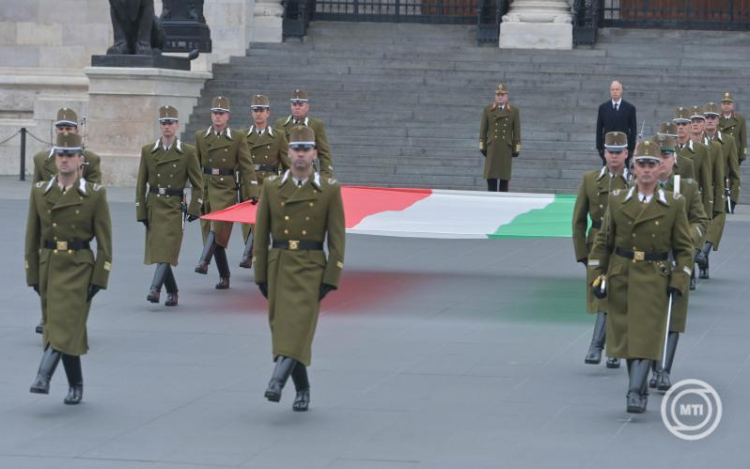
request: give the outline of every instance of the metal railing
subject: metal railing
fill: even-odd
[[[282,4],[284,11],[282,22],[282,39],[285,40],[288,38],[297,38],[302,41],[306,34],[315,9],[315,0],[283,0]]]
[[[750,30],[750,0],[602,0],[601,27],[624,27],[715,30]]]
[[[499,31],[502,18],[507,12],[509,8],[509,0],[480,0],[477,15],[477,41],[478,45],[490,43],[497,44],[499,39]]]
[[[26,173],[26,162],[27,140],[27,136],[49,147],[53,145],[49,142],[44,140],[31,133],[27,128],[23,127],[11,135],[0,141],[0,147],[12,140],[17,136],[20,136],[20,147],[19,158],[20,162],[19,179],[21,181],[25,181]]]
[[[597,33],[600,26],[601,0],[575,0],[572,7],[573,21],[573,41],[574,45],[594,45],[597,40]]]

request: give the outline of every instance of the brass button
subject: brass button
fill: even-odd
[[[286,228],[284,231],[284,234],[289,234],[289,232]]]
[[[290,218],[287,214],[284,218],[288,221]]]
[[[285,204],[286,203],[282,201],[280,204],[282,205],[280,206],[284,206]]]
[[[634,233],[633,232],[632,237],[636,237],[636,233]]]
[[[57,223],[52,223],[53,228],[54,227],[57,227]]]
[[[302,230],[301,234],[304,235],[308,234],[307,233],[306,230]]]
[[[309,206],[312,207],[314,206],[314,202],[310,202]]]
[[[659,226],[660,223],[657,219],[657,221],[655,221],[655,225],[658,226]]]

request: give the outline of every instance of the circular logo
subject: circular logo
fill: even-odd
[[[664,425],[673,435],[681,439],[691,441],[703,439],[713,433],[718,426],[722,417],[722,402],[716,390],[706,382],[696,379],[686,379],[674,384],[665,395],[661,404],[661,414]]]

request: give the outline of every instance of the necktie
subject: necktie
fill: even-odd
[[[619,105],[620,104],[616,103],[614,105],[614,110],[617,111],[618,111]]]
[[[302,186],[302,181],[300,180],[297,181],[297,186],[300,187]]]

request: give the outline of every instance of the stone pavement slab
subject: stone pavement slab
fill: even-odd
[[[110,288],[96,296],[89,320],[90,353],[83,357],[85,401],[75,408],[61,404],[67,389],[62,366],[56,372],[49,397],[27,392],[41,357],[40,337],[32,332],[40,314],[37,296],[24,284],[23,251],[28,185],[0,178],[0,251],[7,254],[0,266],[0,451],[0,468],[165,469],[190,468],[450,469],[521,468],[746,468],[749,409],[746,399],[750,378],[748,266],[750,262],[750,220],[743,206],[728,222],[722,249],[712,255],[712,276],[693,293],[687,333],[681,338],[673,374],[675,379],[703,378],[721,393],[724,417],[716,432],[705,440],[687,443],[670,435],[658,415],[662,393],[652,393],[646,415],[625,414],[626,371],[582,364],[594,319],[584,312],[584,270],[574,262],[570,239],[455,241],[348,236],[345,274],[340,288],[324,301],[311,365],[312,407],[306,415],[291,412],[293,385],[289,385],[280,404],[271,404],[262,397],[272,368],[265,301],[252,283],[251,271],[232,267],[232,289],[215,291],[216,270],[204,277],[191,272],[201,246],[198,224],[187,226],[182,258],[175,272],[180,286],[180,307],[170,308],[145,302],[154,268],[142,265],[144,229],[135,220],[131,189],[110,188],[115,248]],[[228,254],[234,267],[242,252],[238,228]]]

